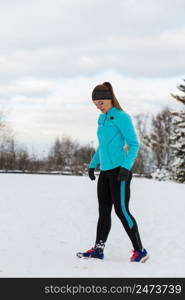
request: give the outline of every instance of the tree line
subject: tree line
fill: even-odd
[[[147,114],[138,114],[135,118],[135,122],[140,142],[140,149],[133,168],[133,173],[143,176],[160,180],[170,179],[181,183],[185,183],[185,105],[185,97],[171,94],[172,97],[183,104],[183,109],[180,111],[172,111],[167,107],[157,114],[151,117]],[[46,157],[40,158],[35,154],[30,154],[26,148],[22,147],[17,143],[11,130],[7,125],[2,114],[0,114],[0,168],[1,172],[28,172],[33,173],[44,172],[53,174],[56,173],[80,175],[86,174],[88,169],[88,165],[95,151],[94,147],[90,144],[82,145],[77,141],[66,136],[61,138],[57,137],[51,146]],[[181,92],[185,93],[185,85],[179,85],[178,87]]]

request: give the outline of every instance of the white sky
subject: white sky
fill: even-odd
[[[98,113],[91,100],[91,94],[93,87],[108,80],[112,83],[115,93],[123,108],[133,116],[141,112],[155,113],[166,106],[176,109],[181,109],[182,105],[173,100],[169,93],[181,94],[177,88],[178,84],[183,83],[185,66],[185,20],[184,16],[185,6],[185,0],[139,0],[117,0],[113,1],[107,0],[64,0],[36,0],[28,1],[18,0],[0,2],[0,109],[5,112],[6,118],[14,130],[17,140],[36,151],[45,152],[57,136],[68,135],[82,143],[93,142],[97,146],[96,131]]]

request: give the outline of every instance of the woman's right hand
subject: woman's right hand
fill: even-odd
[[[121,181],[128,181],[130,175],[130,171],[127,169],[123,167],[120,167],[120,170],[118,176],[118,180]]]
[[[96,180],[94,179],[96,178],[94,174],[95,168],[89,168],[88,171],[89,178],[92,180]]]

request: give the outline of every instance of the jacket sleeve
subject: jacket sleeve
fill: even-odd
[[[91,160],[89,166],[89,168],[96,168],[99,163],[100,163],[99,156],[99,147],[98,147]]]
[[[99,150],[99,146],[98,146],[96,151],[93,156],[89,164],[89,168],[96,168],[99,163],[100,165]],[[98,118],[98,126],[101,118],[101,113]]]
[[[134,163],[138,153],[140,146],[139,142],[133,123],[131,118],[127,113],[123,112],[124,113],[121,113],[116,123],[122,135],[126,142],[129,147],[128,151],[126,155],[126,158],[121,166],[129,170],[133,167]]]

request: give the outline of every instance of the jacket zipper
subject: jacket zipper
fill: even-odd
[[[113,163],[112,160],[110,156],[109,149],[109,145],[117,134],[118,133],[116,133],[111,140],[111,142],[110,140],[107,146],[107,150],[109,159],[113,167]],[[106,117],[104,118],[103,125],[104,126],[106,120],[108,115],[108,113],[106,113]]]
[[[106,112],[106,117],[104,118],[103,125],[104,127],[104,124],[107,118],[107,114]]]

